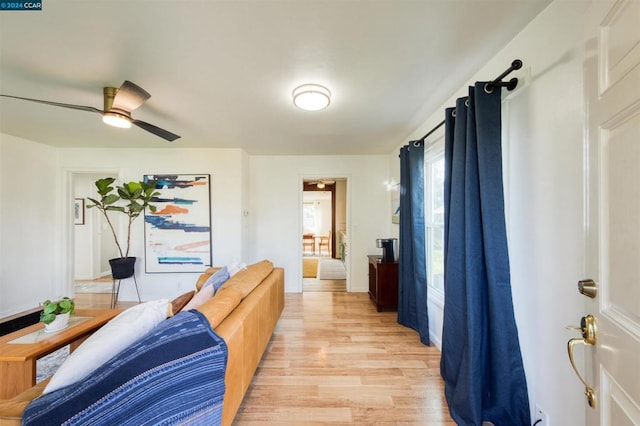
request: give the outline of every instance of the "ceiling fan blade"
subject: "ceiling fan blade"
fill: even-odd
[[[104,112],[99,109],[90,106],[86,106],[70,104],[55,102],[36,99],[20,97],[8,95],[0,94],[0,97],[14,98],[15,99],[24,100],[43,104],[67,108],[84,111],[93,112],[101,114]]]
[[[118,90],[114,98],[112,106],[114,108],[130,112],[138,108],[152,96],[143,89],[130,81],[126,80]]]
[[[168,141],[172,142],[180,137],[180,136],[166,130],[160,128],[156,126],[140,120],[134,119],[130,121],[135,125],[147,131]]]

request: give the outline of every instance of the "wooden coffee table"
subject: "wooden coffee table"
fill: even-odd
[[[44,333],[44,324],[38,323],[4,336],[0,337],[0,400],[9,399],[35,385],[36,375],[36,360],[70,343],[72,351],[95,331],[122,311],[117,309],[100,310],[78,309],[69,326],[65,329],[57,332],[49,333]]]

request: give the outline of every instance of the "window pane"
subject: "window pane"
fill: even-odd
[[[428,194],[426,202],[427,216],[428,220],[427,227],[427,260],[428,286],[435,290],[444,293],[444,253],[443,251],[444,241],[444,161],[443,154],[439,154],[427,159],[426,188]]]
[[[431,235],[430,242],[430,253],[429,257],[430,261],[430,266],[429,273],[430,277],[429,284],[430,286],[443,292],[444,290],[444,237],[443,227],[434,227],[429,230]]]
[[[310,232],[314,232],[316,225],[316,211],[314,203],[303,203],[303,229],[305,233]]]
[[[430,164],[430,182],[429,182],[431,189],[431,221],[437,224],[444,224],[444,158],[441,159]]]

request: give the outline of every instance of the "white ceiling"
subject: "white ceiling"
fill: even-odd
[[[0,132],[56,146],[75,147],[195,147],[242,148],[251,154],[388,154],[547,5],[550,0],[341,0],[169,1],[43,0],[43,12],[0,11],[0,93],[102,108],[102,86],[119,86],[126,78],[147,90],[153,97],[131,115],[183,136],[172,144],[135,127],[126,131],[103,125],[99,115],[0,97]],[[308,82],[320,83],[330,88],[334,96],[328,109],[315,113],[298,110],[292,105],[291,92],[296,85]]]

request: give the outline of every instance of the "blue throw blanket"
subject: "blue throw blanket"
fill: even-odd
[[[223,339],[213,332],[206,317],[196,311],[187,311],[179,314],[163,322],[138,342],[118,354],[81,382],[44,395],[29,404],[23,416],[23,425],[171,425],[175,424],[214,425],[221,423],[223,400],[225,389],[224,378],[227,360],[227,347]]]

